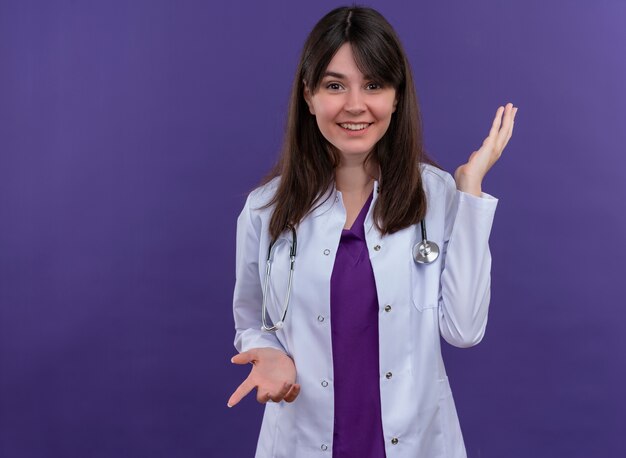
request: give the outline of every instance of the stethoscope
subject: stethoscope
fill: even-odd
[[[294,269],[297,250],[297,235],[294,226],[289,226],[292,238],[290,248],[290,266],[287,290],[283,305],[283,312],[279,321],[272,326],[268,326],[266,320],[266,316],[267,294],[271,276],[271,271],[277,239],[272,240],[269,246],[266,262],[266,268],[265,277],[262,294],[262,328],[264,331],[273,332],[283,328],[288,309],[291,294]],[[435,242],[427,240],[426,226],[423,218],[420,222],[422,240],[413,247],[412,252],[414,261],[419,264],[429,264],[435,261],[439,255],[439,247]]]

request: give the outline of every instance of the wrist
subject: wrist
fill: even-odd
[[[457,176],[455,181],[458,190],[475,196],[480,197],[482,193],[481,180],[473,177],[463,176]]]

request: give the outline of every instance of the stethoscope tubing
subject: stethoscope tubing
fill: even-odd
[[[283,327],[288,309],[292,288],[293,275],[295,268],[295,262],[297,251],[297,234],[294,227],[290,226],[292,237],[292,241],[290,249],[290,265],[287,291],[283,306],[283,313],[281,319],[276,324],[269,326],[266,321],[267,293],[271,276],[271,268],[273,261],[274,250],[276,245],[277,239],[272,240],[269,246],[266,262],[266,267],[265,278],[263,287],[262,306],[262,330],[269,332],[274,332]]]
[[[269,332],[275,332],[283,328],[288,310],[292,290],[293,276],[295,268],[295,261],[297,253],[297,234],[294,226],[289,226],[292,237],[290,248],[290,265],[287,292],[283,304],[283,312],[279,321],[273,325],[269,326],[266,319],[267,313],[267,299],[273,260],[277,239],[271,240],[268,250],[266,261],[265,277],[263,285],[262,296],[262,330]],[[425,220],[420,220],[422,240],[413,247],[413,257],[415,262],[419,264],[429,264],[435,261],[439,255],[439,246],[434,242],[428,241]]]

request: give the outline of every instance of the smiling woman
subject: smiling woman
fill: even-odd
[[[383,82],[373,81],[363,75],[356,64],[350,43],[344,43],[332,58],[324,74],[319,88],[314,93],[305,85],[304,96],[311,114],[315,116],[320,132],[341,154],[344,163],[356,161],[361,164],[387,131],[397,104],[395,88]]]
[[[395,31],[381,15],[370,8],[346,7],[330,11],[314,28],[305,43],[291,95],[284,151],[267,181],[251,193],[238,219],[236,281],[233,305],[236,330],[234,364],[253,363],[250,374],[227,401],[231,408],[256,387],[258,401],[266,404],[256,457],[309,458],[330,450],[333,457],[465,457],[465,448],[441,353],[439,336],[458,348],[476,345],[484,335],[490,296],[490,255],[488,241],[497,200],[481,191],[483,177],[500,156],[511,135],[516,109],[511,104],[497,109],[490,132],[480,148],[452,176],[436,167],[423,151],[419,110],[409,64]],[[441,246],[441,254],[424,264],[412,254],[427,223],[433,246]],[[273,325],[264,326],[266,310]]]

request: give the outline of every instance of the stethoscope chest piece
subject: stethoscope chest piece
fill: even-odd
[[[438,258],[439,254],[439,249],[438,245],[434,242],[427,240],[427,237],[425,221],[422,219],[420,223],[421,225],[421,230],[422,240],[413,247],[413,257],[415,262],[419,264],[428,264],[434,262]]]
[[[267,314],[267,299],[270,281],[272,266],[276,244],[276,240],[272,240],[269,245],[266,261],[266,267],[265,278],[262,290],[262,328],[264,331],[273,332],[283,329],[289,305],[292,289],[294,268],[297,249],[297,235],[294,226],[288,226],[292,239],[290,249],[290,268],[286,294],[283,303],[282,313],[277,321],[273,324],[268,323],[266,318]],[[414,245],[412,252],[413,257],[416,263],[421,264],[429,264],[438,259],[440,250],[438,245],[434,242],[427,239],[426,226],[425,222],[422,218],[421,223],[421,230],[422,240]]]
[[[439,247],[435,242],[423,240],[417,244],[413,248],[413,257],[416,263],[422,264],[426,264],[434,262],[438,258],[439,254]]]

